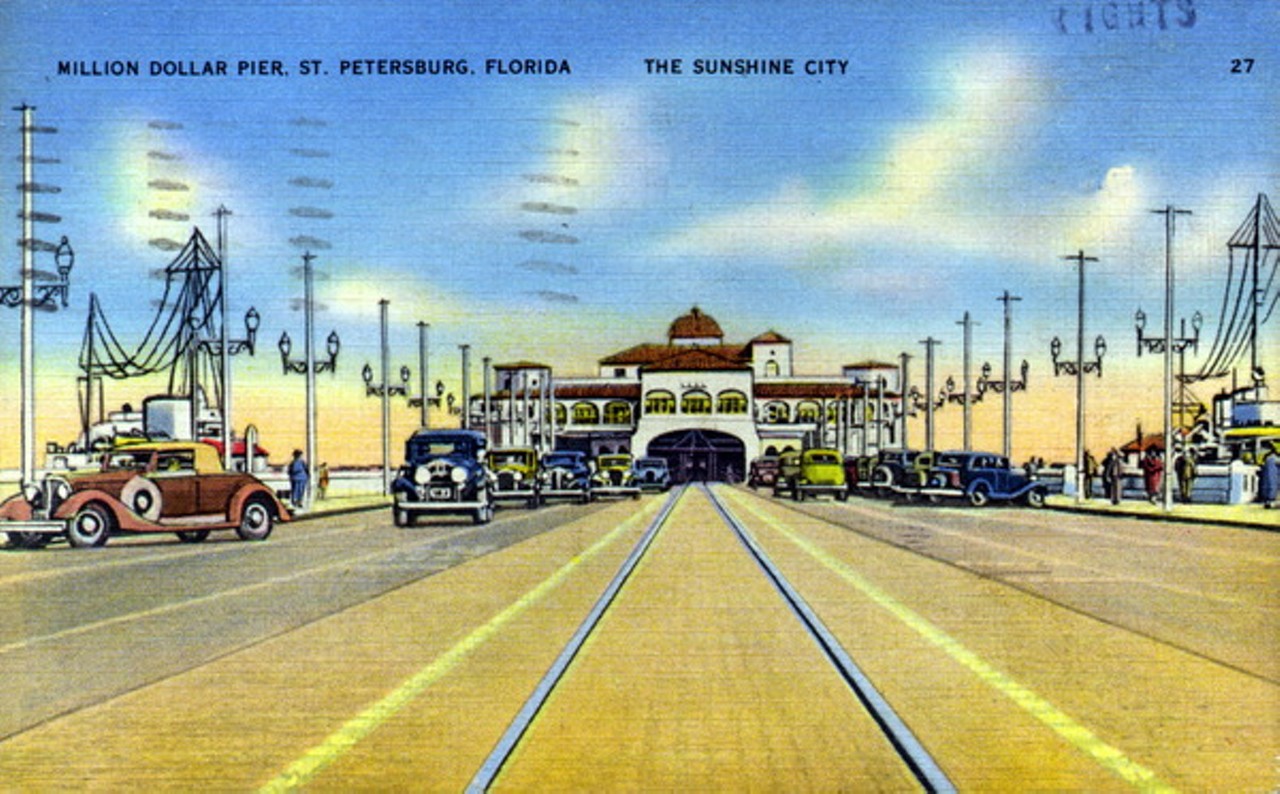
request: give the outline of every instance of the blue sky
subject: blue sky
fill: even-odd
[[[442,351],[464,341],[497,360],[536,357],[571,375],[621,346],[661,338],[670,319],[698,303],[740,341],[771,327],[797,340],[800,369],[827,373],[848,360],[922,353],[920,338],[941,337],[939,374],[958,370],[961,314],[973,312],[978,359],[999,359],[1000,292],[1018,292],[1018,355],[1048,371],[1048,339],[1074,334],[1074,270],[1060,258],[1081,248],[1102,259],[1090,272],[1090,331],[1107,333],[1116,359],[1132,359],[1133,310],[1159,316],[1165,228],[1151,210],[1171,203],[1195,212],[1178,227],[1179,305],[1217,319],[1227,240],[1260,192],[1280,201],[1280,89],[1274,57],[1280,5],[1242,0],[1018,0],[1009,2],[279,3],[51,3],[14,0],[0,9],[1,140],[17,153],[17,103],[37,105],[37,121],[60,129],[36,142],[60,164],[40,167],[37,178],[64,188],[42,202],[79,252],[72,307],[55,323],[41,318],[41,349],[73,353],[90,290],[124,332],[142,330],[160,283],[146,277],[171,257],[150,241],[185,238],[194,222],[211,232],[217,205],[230,207],[233,312],[256,305],[269,343],[284,329],[300,334],[297,237],[323,240],[320,329],[337,328],[352,359],[349,378],[377,351],[376,301],[389,297],[402,359],[413,360],[413,322],[427,320]],[[774,58],[847,60],[844,75],[689,75],[697,58]],[[288,77],[149,77],[150,61],[223,61],[282,60]],[[340,76],[341,59],[466,59],[474,74],[446,76]],[[502,76],[483,73],[487,58],[568,60],[571,75]],[[58,61],[137,60],[140,77],[58,76]],[[645,58],[683,58],[686,75],[649,75]],[[1116,391],[1150,389],[1149,371],[1134,363]],[[0,200],[17,238],[17,193],[9,190]],[[148,217],[160,205],[192,216],[182,223]],[[302,59],[320,59],[327,75],[301,76]],[[1256,59],[1249,74],[1232,74],[1232,59]],[[17,336],[16,318],[1,318],[4,337]],[[186,191],[156,191],[155,182],[181,182]]]

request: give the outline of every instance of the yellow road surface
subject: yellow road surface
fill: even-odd
[[[663,791],[764,790],[919,791],[919,787],[870,718],[743,547],[700,492],[690,491],[596,630],[496,781],[495,790]]]

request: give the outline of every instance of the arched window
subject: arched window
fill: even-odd
[[[567,410],[564,404],[557,402],[554,407],[555,424],[559,426],[564,426],[567,421]]]
[[[790,413],[788,405],[784,402],[780,401],[773,401],[766,405],[764,411],[764,422],[770,424],[778,424],[790,422]]]
[[[841,409],[841,401],[834,401],[829,403],[827,409],[827,422],[834,425],[839,424],[842,412]]]
[[[743,392],[735,390],[728,390],[720,392],[717,396],[717,412],[723,414],[743,414],[747,413],[748,403],[746,395]]]
[[[764,375],[767,377],[777,377],[780,373],[780,367],[777,361],[772,359],[765,362],[764,371]]]
[[[674,414],[676,410],[676,403],[674,394],[666,390],[653,390],[647,393],[645,401],[645,414]]]
[[[817,422],[822,413],[820,407],[816,402],[810,401],[804,401],[797,406],[796,413],[796,422]]]
[[[583,425],[590,425],[599,424],[599,410],[594,404],[587,402],[579,402],[574,404],[573,409],[573,423]]]
[[[712,401],[711,397],[707,392],[699,390],[693,390],[683,393],[681,401],[681,413],[686,414],[702,415],[712,413]]]
[[[631,407],[629,403],[621,401],[612,401],[606,404],[604,411],[604,424],[624,425],[630,424],[632,415]]]

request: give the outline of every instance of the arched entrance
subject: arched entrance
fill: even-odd
[[[741,440],[731,434],[710,430],[690,429],[661,434],[648,443],[647,456],[666,458],[674,482],[741,480],[746,468],[745,445]]]

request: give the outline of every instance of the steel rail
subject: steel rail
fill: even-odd
[[[688,486],[670,493],[666,502],[580,625],[533,691],[465,789],[470,794],[477,794],[487,791],[565,672],[620,590],[637,566]]]
[[[953,792],[957,789],[932,757],[818,616],[754,540],[746,528],[707,486],[702,485],[703,490],[724,521],[730,526],[765,574],[773,583],[797,617],[806,627],[815,641],[881,729],[898,754],[924,788],[931,792]]]

